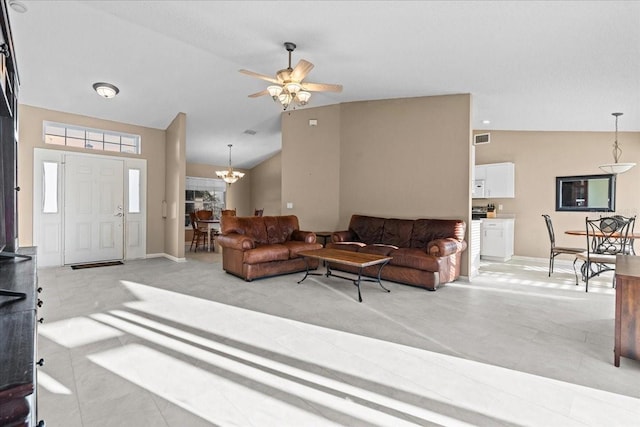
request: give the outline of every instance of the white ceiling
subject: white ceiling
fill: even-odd
[[[270,75],[287,66],[286,40],[298,44],[292,63],[304,58],[316,65],[306,81],[343,84],[343,93],[313,93],[309,107],[363,100],[464,93],[473,94],[473,128],[503,130],[564,130],[613,131],[613,112],[621,110],[620,131],[640,131],[640,1],[424,1],[335,1],[23,1],[29,10],[22,14],[9,9],[21,82],[20,103],[165,130],[179,111],[187,114],[187,161],[221,165],[228,163],[228,143],[233,143],[233,165],[249,169],[280,150],[280,108],[267,97],[252,99],[246,96],[266,88],[266,82],[238,73],[243,68]],[[100,80],[119,86],[121,93],[111,101],[99,97],[90,86]],[[248,128],[257,132],[254,136],[243,134]]]

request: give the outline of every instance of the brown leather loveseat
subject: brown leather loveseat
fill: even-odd
[[[227,216],[221,217],[221,234],[217,240],[222,249],[223,263],[223,268],[226,272],[240,277],[248,281],[262,277],[284,274],[306,270],[305,260],[297,254],[301,251],[306,250],[318,249],[323,246],[316,242],[316,235],[312,232],[299,230],[298,218],[292,215],[286,216],[243,217]],[[318,267],[318,260],[308,259],[309,266],[314,269]]]
[[[393,258],[382,270],[381,279],[422,287],[434,291],[441,285],[459,279],[461,254],[468,246],[464,239],[466,228],[465,222],[461,220],[431,219],[390,219],[358,215],[352,215],[348,230],[335,232],[326,247],[389,256]],[[330,268],[357,273],[357,268],[330,263]],[[364,268],[363,274],[376,277],[378,272],[378,266]]]

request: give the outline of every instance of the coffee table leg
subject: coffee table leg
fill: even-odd
[[[305,275],[301,280],[297,282],[299,284],[303,282],[309,275],[309,266],[308,257],[302,257],[304,258],[306,270]]]
[[[381,274],[382,269],[388,262],[389,261],[382,263],[381,263],[378,271],[377,278],[378,283],[381,288],[387,292],[390,292],[390,290],[386,288],[382,285],[380,276]]]
[[[359,302],[362,302],[360,287],[362,268],[361,266],[358,271],[358,277],[357,281],[354,281],[354,284],[357,286],[358,290],[358,296]]]

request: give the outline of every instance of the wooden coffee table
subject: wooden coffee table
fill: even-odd
[[[362,302],[360,287],[361,281],[366,281],[377,282],[381,288],[387,292],[391,291],[384,287],[380,280],[380,274],[383,267],[393,258],[374,254],[363,253],[341,250],[330,248],[323,248],[315,250],[302,251],[298,253],[304,258],[306,265],[306,272],[304,278],[297,283],[301,283],[310,275],[324,275],[327,277],[332,276],[341,278],[352,281],[354,285],[358,288],[358,301]],[[357,280],[348,277],[337,275],[330,270],[329,262],[359,267]],[[310,273],[308,259],[311,258],[322,260],[326,262],[326,273]],[[379,264],[377,279],[362,278],[362,268]]]

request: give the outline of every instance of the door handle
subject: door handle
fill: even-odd
[[[118,212],[114,214],[114,216],[121,217],[123,216],[123,213],[122,212]]]

